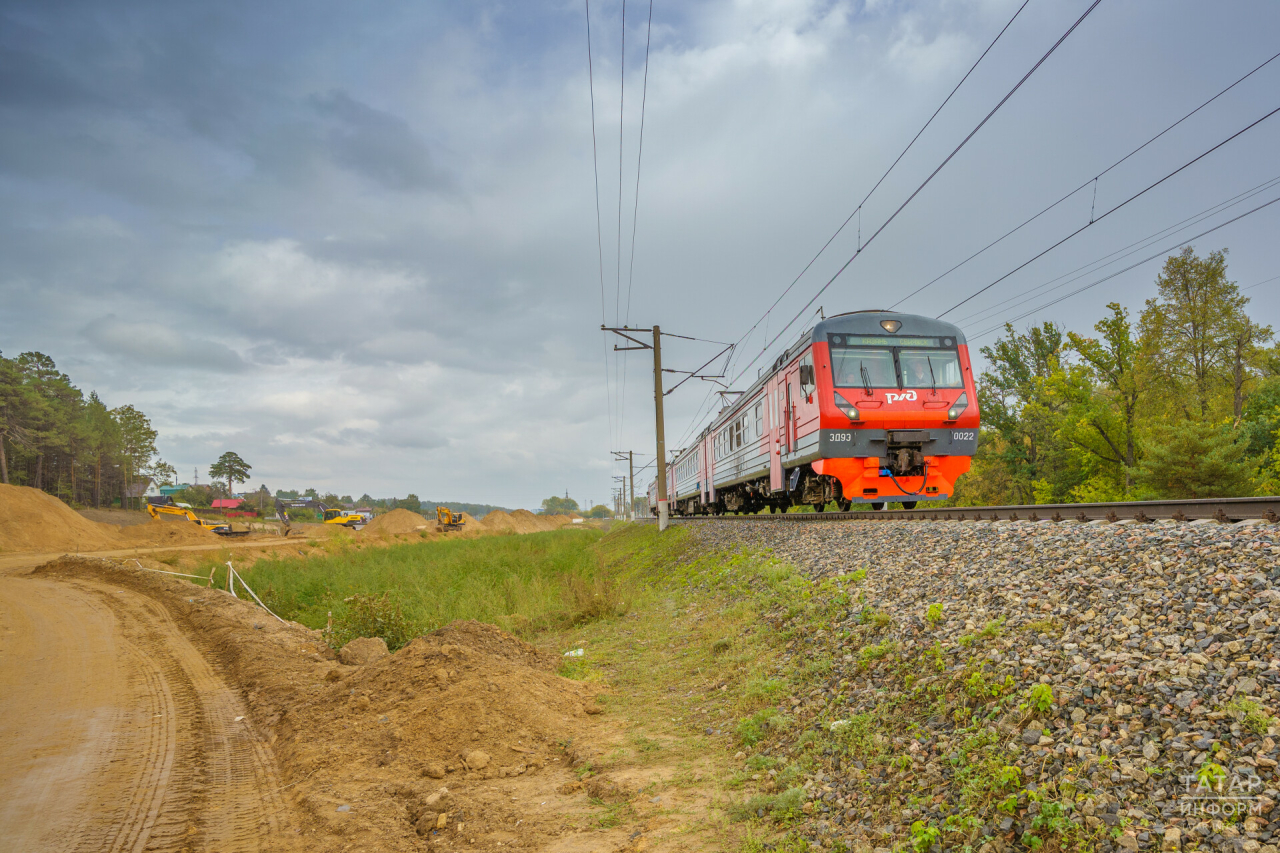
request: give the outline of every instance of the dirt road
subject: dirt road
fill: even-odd
[[[159,604],[143,595],[95,581],[0,574],[0,792],[0,849],[7,851],[244,851],[279,848],[286,819],[273,755],[260,733],[254,731],[241,699],[223,682]]]

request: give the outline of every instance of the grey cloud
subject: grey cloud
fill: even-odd
[[[225,373],[237,373],[248,367],[240,356],[226,345],[154,323],[124,321],[113,315],[108,315],[92,322],[82,330],[83,336],[106,353],[125,357],[150,364],[158,368],[186,367]]]
[[[434,167],[429,149],[402,118],[376,109],[353,98],[344,91],[335,89],[326,94],[312,97],[311,104],[319,115],[329,120],[329,143],[336,161],[356,173],[393,190],[439,189],[447,185],[446,177]]]
[[[606,392],[601,318],[733,341],[779,294],[888,165],[1021,0],[875,2],[707,0],[655,7],[631,315],[614,311],[615,292],[627,299],[644,28],[628,32],[622,220],[618,227],[618,7],[601,6],[595,84],[604,264],[597,259],[596,188],[580,4],[507,4],[487,28],[476,25],[477,4],[412,4],[368,10],[345,4],[150,4],[122,0],[104,14],[92,4],[6,1],[1,25],[0,116],[0,336],[7,351],[46,350],[82,385],[153,415],[165,458],[187,470],[233,445],[269,483],[387,494],[427,494],[526,505],[567,486],[580,501],[608,495],[608,449],[652,450],[652,403],[647,353],[628,353],[625,393],[614,369]],[[1127,7],[1105,5],[819,301],[829,312],[867,307],[931,279],[1265,57],[1280,7],[1249,0],[1228,10],[1176,0],[1156,25]],[[1078,13],[1055,4],[1032,5],[865,207],[864,239]],[[1158,226],[1231,191],[1275,149],[1260,128],[1257,149],[1241,148],[1172,182]],[[1044,234],[1026,229],[907,306],[934,314],[1010,268],[1068,224],[1043,220]],[[858,248],[853,222],[741,351],[746,362]],[[1231,235],[1233,278],[1259,282],[1277,259],[1273,229]],[[1096,242],[1047,259],[1020,278],[1050,276],[1141,235],[1115,216]],[[667,442],[677,444],[707,389],[691,382],[667,400]],[[671,368],[694,367],[710,355],[705,345],[670,339],[663,350]],[[1201,129],[1208,135],[1245,117],[1224,100]],[[1102,181],[1097,200],[1127,191],[1131,175],[1118,170]],[[1062,306],[1073,328],[1089,328],[1095,303]],[[1274,65],[1237,93],[1252,102],[1276,80]],[[1139,305],[1145,269],[1121,293],[1095,294]],[[1017,280],[990,292],[995,305],[1026,283]],[[1174,154],[1194,145],[1170,133]]]
[[[61,64],[49,58],[30,51],[0,46],[0,105],[35,109],[66,108],[78,106],[98,100],[93,93],[72,76]]]

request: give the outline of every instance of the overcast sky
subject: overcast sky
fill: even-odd
[[[252,484],[534,507],[552,492],[604,503],[619,472],[608,451],[623,448],[653,458],[652,373],[648,353],[630,353],[625,368],[606,362],[601,317],[722,342],[741,338],[839,226],[1021,4],[1021,0],[687,1],[654,4],[634,249],[631,245],[648,3],[627,3],[621,223],[618,218],[621,0],[591,2],[602,260],[598,250],[585,13],[581,2],[344,3],[0,2],[0,351],[45,351],[84,390],[144,409],[160,432],[159,451],[187,480],[229,448],[253,465]],[[1105,168],[1280,49],[1280,3],[1105,0],[783,338],[793,341],[819,304],[828,314],[890,305]],[[1280,183],[1237,200],[1280,174],[1280,116],[1275,116],[949,315],[981,346],[993,327],[1280,195]],[[1280,59],[1078,195],[901,307],[935,316],[1098,215],[1280,105]],[[1033,0],[861,212],[861,239],[870,236],[1090,4],[1088,0]],[[1196,241],[1197,252],[1229,247],[1229,274],[1244,288],[1280,274],[1280,203]],[[1025,318],[1087,331],[1113,299],[1137,311],[1153,293],[1159,259]],[[858,248],[857,216],[740,351],[733,372],[755,378],[751,360]],[[693,381],[666,399],[668,447],[677,448],[697,419],[709,386]],[[1232,199],[1205,219],[1073,281],[1053,280]],[[1253,316],[1280,329],[1280,279],[1248,290]],[[670,341],[666,366],[691,370],[716,351],[710,344]]]

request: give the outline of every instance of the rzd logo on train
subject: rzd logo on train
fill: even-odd
[[[891,404],[895,402],[904,400],[909,401],[915,401],[917,398],[917,394],[915,390],[910,390],[903,393],[889,393],[885,396],[887,397],[887,402]]]

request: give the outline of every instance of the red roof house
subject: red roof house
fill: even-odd
[[[238,498],[229,498],[227,499],[216,499],[212,501],[212,508],[225,510],[236,509],[244,503],[244,499]]]

